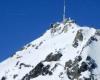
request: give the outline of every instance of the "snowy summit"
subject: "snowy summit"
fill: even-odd
[[[41,37],[33,41],[26,45],[18,51],[17,50],[16,54],[4,61],[0,63],[0,80],[100,80],[100,49],[100,31],[96,29],[85,26],[80,27],[82,26],[77,25],[74,21],[70,19],[67,19],[62,22],[58,22],[50,25],[51,28],[46,31]]]

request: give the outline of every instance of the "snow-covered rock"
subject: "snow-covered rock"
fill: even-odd
[[[61,22],[54,24],[52,24],[50,29],[45,32],[41,37],[31,42],[25,46],[15,53],[15,55],[0,63],[0,80],[100,80],[100,49],[100,30],[97,30],[93,28],[90,28],[86,26],[81,27],[75,23],[73,22],[69,22],[65,21],[67,22]]]

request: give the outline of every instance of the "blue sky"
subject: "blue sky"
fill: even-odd
[[[49,27],[49,26],[51,23],[55,23],[56,21],[60,21],[62,20],[63,8],[63,0],[0,0],[0,61],[1,61],[7,58],[11,55],[13,54],[23,46],[33,40],[37,38],[43,34]],[[66,4],[67,4],[66,9],[66,17],[70,17],[76,21],[78,23],[76,24],[83,25],[92,26],[96,28],[100,28],[100,0],[65,0],[67,1]]]

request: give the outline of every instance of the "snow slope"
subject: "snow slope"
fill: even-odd
[[[50,29],[45,32],[41,37],[31,42],[25,46],[15,53],[16,54],[12,56],[6,60],[1,63],[0,64],[0,80],[100,80],[100,57],[99,59],[100,54],[99,51],[100,53],[99,47],[100,49],[100,32],[93,28],[90,28],[86,26],[82,27],[73,22],[69,22],[68,21],[64,22],[61,22],[53,24]]]

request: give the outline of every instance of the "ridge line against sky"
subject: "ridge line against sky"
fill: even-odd
[[[0,38],[0,61],[1,61],[9,57],[9,56],[13,54],[23,46],[33,40],[37,38],[43,34],[49,27],[50,24],[55,22],[60,21],[62,20],[63,8],[63,0],[27,0],[0,0]],[[67,17],[71,17],[73,19],[78,23],[76,24],[83,25],[92,26],[95,28],[100,28],[100,0],[66,0],[66,8],[67,12],[66,15]]]

